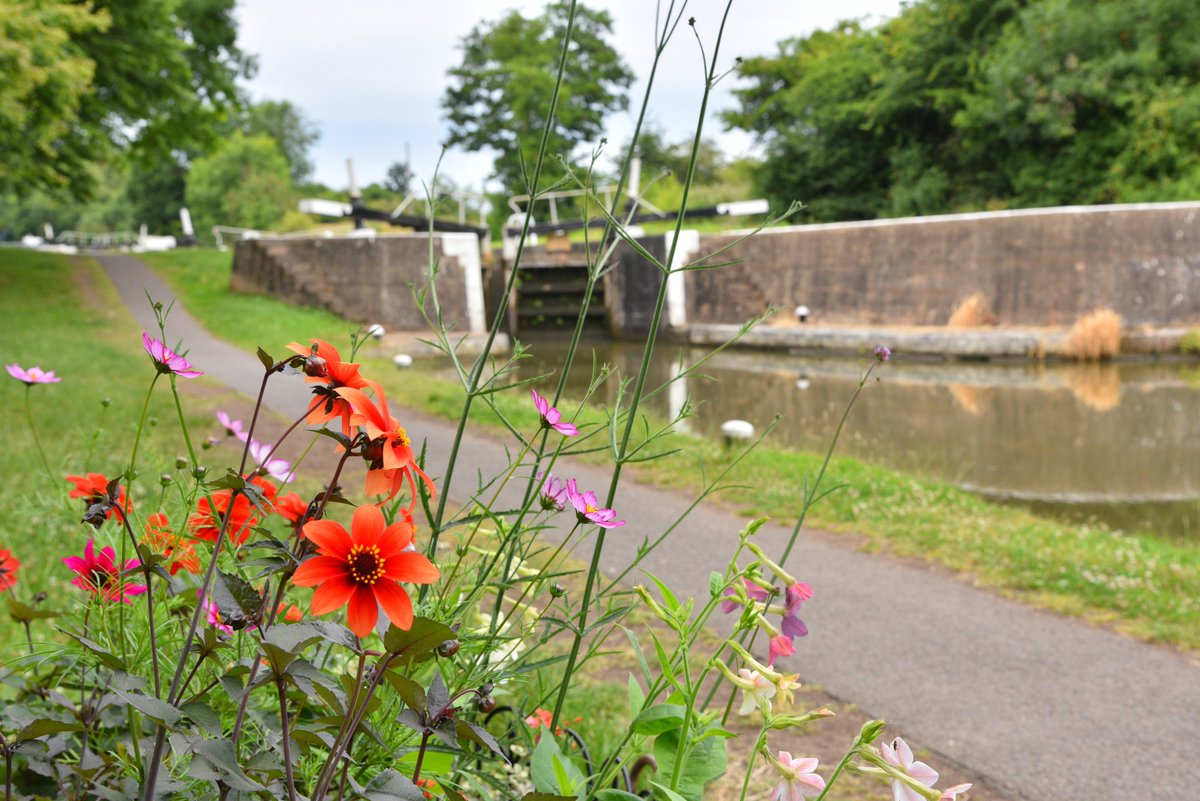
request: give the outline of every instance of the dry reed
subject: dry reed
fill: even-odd
[[[947,323],[947,327],[960,329],[981,327],[985,323],[987,314],[986,309],[986,301],[982,293],[976,292],[959,303],[952,312]]]
[[[1082,361],[1097,361],[1117,355],[1120,350],[1122,323],[1120,316],[1110,309],[1099,308],[1077,320],[1068,335],[1063,347],[1063,355]]]

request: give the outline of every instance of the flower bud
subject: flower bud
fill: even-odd
[[[198,479],[202,478],[206,475],[207,471],[207,467],[202,465],[198,465],[192,469],[192,476]]]
[[[100,403],[102,407],[106,408],[110,406],[112,402],[111,398],[105,397],[101,399]]]
[[[160,485],[164,487],[169,486],[173,479],[171,475],[166,473],[160,474]]]
[[[322,378],[328,377],[328,368],[327,361],[321,357],[314,354],[306,357],[303,370],[307,376]]]
[[[185,468],[188,464],[188,459],[182,456],[177,456],[175,460],[175,469],[181,469]]]
[[[159,421],[157,417],[153,416],[148,419],[147,423],[149,426],[154,427],[158,426]]]
[[[495,699],[489,694],[483,694],[476,696],[475,703],[477,707],[481,712],[490,713],[494,711],[497,705]]]
[[[555,599],[563,597],[566,593],[566,589],[558,582],[553,582],[549,588],[550,595]]]
[[[453,656],[460,650],[460,642],[456,639],[451,639],[442,642],[437,649],[438,655],[444,658],[448,658]]]

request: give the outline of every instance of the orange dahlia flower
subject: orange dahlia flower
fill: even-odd
[[[386,494],[383,502],[395,496],[406,481],[410,491],[409,511],[416,502],[416,490],[412,472],[416,472],[424,482],[431,497],[435,495],[435,488],[431,480],[417,464],[410,440],[404,428],[389,414],[384,389],[375,381],[366,381],[378,397],[378,406],[360,390],[353,388],[341,388],[336,391],[354,409],[349,423],[364,428],[371,442],[365,452],[370,464],[366,479],[366,493],[370,495]]]
[[[194,538],[215,543],[221,527],[221,522],[229,506],[232,490],[226,489],[211,493],[212,503],[211,507],[207,497],[201,497],[198,502],[196,511],[187,522]],[[243,544],[249,537],[251,529],[259,523],[259,511],[244,494],[239,494],[233,504],[227,530],[231,541],[239,545]],[[255,477],[250,482],[261,488],[265,499],[268,503],[272,501],[277,493],[275,487],[260,477]]]
[[[21,563],[6,549],[0,549],[0,592],[10,590],[17,582],[17,574]]]
[[[368,384],[359,374],[360,364],[343,362],[337,349],[323,340],[313,338],[311,346],[307,347],[294,342],[286,347],[298,354],[308,356],[314,354],[324,362],[324,375],[306,375],[306,382],[319,385],[314,388],[314,395],[323,402],[314,404],[305,420],[310,425],[319,426],[335,418],[341,418],[342,430],[347,437],[351,436],[351,407],[336,392],[339,388],[346,387],[361,389]]]
[[[101,473],[88,473],[84,476],[69,475],[64,478],[75,486],[69,493],[69,498],[83,498],[87,507],[98,502],[104,497],[107,491],[108,479]],[[130,508],[124,487],[119,487],[117,503],[127,515]],[[106,516],[109,520],[116,514],[116,509],[109,509]]]
[[[165,557],[170,575],[174,576],[182,569],[191,574],[199,574],[199,560],[191,540],[187,537],[175,534],[171,529],[167,516],[160,512],[152,514],[147,520],[146,529],[142,542]]]
[[[320,616],[347,604],[347,626],[359,637],[367,637],[375,627],[380,605],[389,620],[401,629],[410,629],[413,621],[412,601],[399,583],[430,584],[440,578],[440,571],[422,554],[406,549],[413,542],[413,527],[403,520],[388,526],[381,511],[374,505],[362,505],[355,511],[350,532],[334,521],[320,520],[306,523],[303,534],[316,545],[318,555],[299,565],[292,582],[301,587],[315,586],[310,612]]]

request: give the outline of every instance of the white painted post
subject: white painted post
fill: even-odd
[[[670,268],[671,272],[667,275],[667,322],[671,328],[681,328],[687,324],[685,274],[681,269],[699,250],[699,232],[695,230],[682,230],[679,235],[679,239]],[[665,236],[667,252],[671,250],[673,232],[668,232]]]
[[[192,220],[190,213],[187,207],[181,207],[179,213],[183,233],[185,237],[194,237],[194,232]]]
[[[463,269],[469,328],[471,333],[484,333],[487,329],[486,325],[479,238],[474,234],[468,232],[456,233],[440,233],[443,255],[455,257]]]

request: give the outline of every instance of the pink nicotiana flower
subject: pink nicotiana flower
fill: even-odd
[[[742,578],[746,594],[751,599],[758,602],[766,602],[770,595],[770,590],[747,578]],[[741,607],[738,590],[733,587],[727,587],[724,593],[725,596],[733,596],[730,600],[721,601],[720,610],[727,614]]]
[[[943,791],[943,793],[939,801],[957,801],[957,797],[959,793],[963,793],[967,791],[972,787],[972,783],[965,783],[950,787]]]
[[[139,559],[129,559],[122,570],[116,563],[116,554],[112,546],[106,546],[97,553],[94,548],[94,540],[89,538],[83,557],[71,556],[62,559],[63,563],[77,574],[72,584],[105,600],[129,603],[129,597],[147,592],[147,586],[130,583],[124,580],[122,574],[130,570],[140,567]]]
[[[775,695],[777,689],[775,684],[757,670],[751,670],[744,667],[737,670],[738,677],[744,682],[739,685],[743,692],[743,703],[738,712],[739,715],[748,715],[756,709],[761,709],[764,715],[769,715],[772,707],[771,700]]]
[[[793,758],[789,752],[779,751],[777,758],[777,762],[773,762],[777,772],[782,776],[782,780],[774,787],[771,797],[772,801],[801,801],[801,799],[818,796],[825,789],[825,780],[816,771],[818,764],[818,758]]]
[[[233,436],[244,442],[247,435],[243,429],[243,421],[233,419],[224,411],[217,411],[216,416],[228,435]]]
[[[793,642],[793,638],[786,635],[782,635],[771,638],[769,646],[768,666],[773,666],[776,659],[782,656],[786,657],[795,653],[795,647]]]
[[[249,453],[257,468],[264,471],[277,481],[288,483],[295,480],[290,463],[280,458],[272,457],[272,447],[253,439],[249,443]]]
[[[616,512],[612,509],[599,507],[599,502],[594,492],[579,492],[575,479],[569,479],[566,485],[567,497],[576,511],[577,517],[580,523],[592,523],[608,529],[625,525],[626,521],[616,519]]]
[[[535,390],[531,390],[535,407],[542,419],[543,427],[553,429],[566,436],[574,436],[578,434],[578,428],[571,423],[561,422],[561,414],[557,408],[550,406],[549,400],[540,396]]]
[[[144,347],[154,362],[159,373],[166,374],[173,373],[184,378],[194,378],[203,375],[201,371],[194,370],[189,362],[182,356],[175,353],[160,340],[151,338],[147,333],[143,332],[142,339]]]
[[[897,737],[890,744],[885,741],[881,743],[881,753],[886,762],[898,768],[914,780],[928,787],[932,787],[938,779],[938,773],[923,762],[915,761],[911,749],[902,738]],[[891,783],[894,801],[924,801],[923,795],[899,779],[893,779]]]
[[[540,499],[541,506],[545,510],[564,511],[568,502],[567,487],[563,481],[548,474],[543,473],[538,475],[542,481]]]
[[[53,371],[44,371],[38,366],[32,367],[27,370],[21,368],[19,364],[15,363],[10,365],[6,365],[7,372],[13,377],[29,386],[36,384],[44,384],[61,382],[61,378],[57,377]]]
[[[803,602],[811,598],[813,594],[811,587],[805,582],[797,582],[786,589],[785,596],[785,610],[781,627],[783,634],[789,637],[802,637],[808,634],[807,627],[798,615]]]

